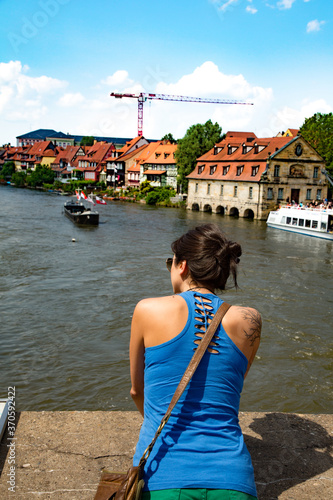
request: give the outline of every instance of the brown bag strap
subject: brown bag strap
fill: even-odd
[[[160,424],[152,441],[145,451],[139,462],[139,467],[143,467],[147,460],[157,439],[168,420],[173,409],[179,400],[184,391],[195,372],[214,335],[225,314],[232,305],[223,302],[215,314],[206,332],[202,338],[199,345],[194,354],[177,388],[166,412],[162,419]]]

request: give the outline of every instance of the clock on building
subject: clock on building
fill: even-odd
[[[302,146],[301,144],[297,144],[295,149],[295,153],[297,156],[301,156],[302,152]]]

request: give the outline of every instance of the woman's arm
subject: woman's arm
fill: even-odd
[[[246,377],[257,352],[260,343],[262,323],[261,316],[258,311],[252,308],[246,307],[233,306],[229,310],[222,322],[224,329],[228,335],[248,359],[248,364],[245,376]]]
[[[139,302],[136,307],[133,314],[131,329],[130,348],[130,366],[131,384],[132,384],[130,393],[141,415],[144,416],[144,339],[143,335],[144,327],[144,308],[142,302]]]

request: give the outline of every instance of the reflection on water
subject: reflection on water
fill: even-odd
[[[18,410],[101,409],[135,409],[129,397],[129,374],[128,347],[131,316],[135,305],[140,298],[171,294],[170,276],[165,267],[165,258],[171,255],[170,242],[194,225],[210,221],[218,223],[232,239],[239,241],[243,247],[239,280],[242,289],[226,291],[225,298],[232,303],[256,307],[263,315],[263,337],[257,358],[245,383],[241,409],[251,411],[333,412],[331,397],[333,302],[333,243],[269,228],[263,222],[238,219],[211,214],[117,202],[99,207],[101,224],[95,228],[78,228],[61,213],[65,197],[0,186],[1,223],[0,228],[0,283],[1,339],[0,361],[1,379],[0,396],[5,396],[8,385],[16,385]]]

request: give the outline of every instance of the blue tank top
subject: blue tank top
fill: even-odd
[[[213,339],[212,352],[205,353],[193,377],[173,411],[154,447],[145,467],[145,491],[175,488],[231,489],[257,496],[253,470],[250,456],[245,444],[239,424],[238,416],[240,397],[248,362],[245,356],[232,341],[220,324]],[[166,411],[179,382],[186,369],[196,347],[200,332],[199,326],[203,326],[205,331],[208,325],[207,318],[212,317],[223,301],[213,294],[204,294],[188,291],[181,294],[188,306],[188,318],[184,329],[175,337],[169,341],[145,350],[144,397],[144,418],[133,461],[133,465],[138,465],[140,458],[153,438],[162,418]]]

